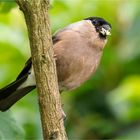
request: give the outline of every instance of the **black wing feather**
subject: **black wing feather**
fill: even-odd
[[[5,87],[1,89],[0,90],[0,100],[4,99],[5,98],[6,98],[16,90],[27,78],[28,76],[26,73],[26,75],[15,81]]]
[[[5,87],[1,89],[0,90],[0,110],[3,111],[7,110],[9,108],[20,99],[36,87],[37,86],[29,86],[24,88],[18,89],[19,86],[22,85],[23,82],[28,78],[29,72],[32,66],[32,60],[30,57],[29,59],[26,63],[24,68],[23,69],[17,77],[17,79],[13,82]],[[58,37],[57,35],[52,37],[53,44],[58,43],[56,42],[60,41],[59,35]]]
[[[17,88],[27,79],[28,75],[28,73],[31,68],[32,63],[31,58],[26,62],[25,66],[21,72],[18,76],[16,80],[10,84],[5,87],[1,89],[0,90],[0,100],[4,99],[8,97],[10,95],[15,91],[16,91]]]
[[[17,80],[19,79],[28,73],[31,68],[32,64],[32,59],[31,56],[25,64],[25,67],[23,69],[17,77],[16,81]],[[59,40],[60,42],[60,38],[59,37],[55,35],[55,36],[52,37],[53,45],[56,44]]]
[[[25,64],[25,67],[23,69],[17,77],[17,79],[15,80],[17,80],[23,77],[28,74],[30,69],[31,69],[32,63],[31,56]]]
[[[30,86],[28,87],[24,87],[26,88],[19,89],[12,93],[11,95],[7,96],[8,97],[2,100],[0,100],[0,110],[2,111],[6,111],[8,109],[19,100],[24,96],[34,89],[36,87],[34,86]]]

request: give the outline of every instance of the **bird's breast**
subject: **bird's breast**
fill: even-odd
[[[90,76],[94,73],[95,73],[96,70],[100,61],[101,56],[101,52],[99,53],[96,52],[91,49],[91,50],[85,49],[87,50],[82,50],[82,52],[81,53],[80,49],[78,53],[76,52],[72,54],[70,53],[64,54],[68,57],[63,58],[63,63],[61,60],[62,58],[58,60],[60,62],[57,62],[57,68],[59,84],[60,90],[69,90],[74,89],[78,87],[83,83],[88,80]],[[63,64],[60,63],[62,62]]]

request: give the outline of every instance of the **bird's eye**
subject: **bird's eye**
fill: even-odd
[[[99,23],[95,20],[94,20],[91,22],[95,25],[97,25]]]
[[[101,26],[102,24],[103,23],[96,20],[93,20],[92,23],[96,26]]]

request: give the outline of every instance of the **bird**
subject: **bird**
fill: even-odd
[[[58,81],[59,88],[60,92],[71,90],[78,88],[80,86],[92,76],[95,72],[96,71],[101,59],[105,45],[106,45],[108,38],[109,35],[111,35],[111,31],[112,27],[111,24],[104,19],[100,17],[89,17],[87,18],[86,18],[71,24],[59,30],[52,36],[53,48],[54,54],[56,58],[56,65]],[[16,80],[11,83],[0,90],[0,111],[3,111],[2,112],[7,110],[19,100],[31,91],[36,88],[36,84],[35,79],[34,72],[32,64],[32,58],[28,58],[30,59],[25,63],[25,65],[23,69],[17,77]]]

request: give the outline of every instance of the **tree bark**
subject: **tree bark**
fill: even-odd
[[[65,131],[62,114],[61,104],[59,90],[57,80],[56,66],[53,57],[54,56],[52,46],[52,42],[48,14],[49,4],[49,0],[16,0],[17,3],[24,14],[28,30],[32,59],[35,74],[36,80],[37,89],[39,97],[39,101],[41,120],[42,124],[43,134],[45,140],[67,140],[67,137]]]

